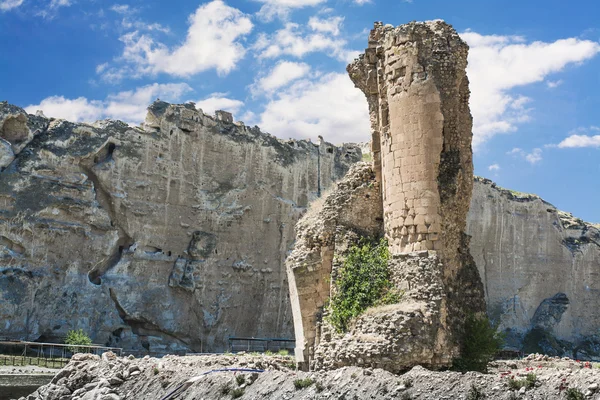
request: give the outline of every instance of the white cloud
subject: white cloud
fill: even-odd
[[[100,119],[103,113],[103,101],[91,100],[81,97],[74,99],[68,99],[62,96],[52,96],[42,100],[40,104],[27,106],[25,109],[28,113],[34,113],[38,110],[42,110],[47,117],[52,117],[64,119],[75,122],[85,121],[90,122]]]
[[[130,5],[124,4],[116,4],[111,7],[110,6],[110,10],[123,15],[129,15],[137,13],[138,11],[137,9],[129,6]]]
[[[308,26],[314,31],[328,33],[332,34],[334,36],[338,36],[340,33],[340,29],[343,22],[344,18],[339,16],[328,18],[322,19],[314,16],[309,18]]]
[[[276,17],[284,20],[287,19],[290,13],[294,9],[298,9],[306,7],[311,7],[325,2],[328,0],[257,0],[264,4],[257,14],[259,18],[267,22],[271,21]]]
[[[318,135],[322,135],[326,140],[335,143],[368,141],[370,129],[367,103],[364,96],[360,90],[356,89],[345,73],[330,73],[322,76],[316,81],[305,79],[298,81],[285,90],[278,93],[276,98],[269,102],[260,116],[260,127],[280,137],[309,138],[316,139]]]
[[[280,61],[270,72],[269,74],[261,78],[257,79],[251,87],[251,89],[254,94],[267,93],[267,94],[271,93],[275,90],[285,86],[293,81],[303,77],[310,71],[310,66],[305,63],[300,63],[288,61]]]
[[[373,2],[371,1],[373,0],[354,0],[354,3],[358,5],[363,5],[369,3]]]
[[[71,0],[51,0],[50,4],[50,8],[54,8],[65,7],[71,6],[73,3],[73,1]]]
[[[542,149],[538,148],[533,148],[532,152],[528,153],[524,150],[520,148],[513,148],[512,150],[506,153],[506,154],[521,158],[533,165],[539,162],[543,159],[542,156]]]
[[[569,136],[559,143],[556,147],[561,148],[580,148],[591,147],[600,148],[600,127],[593,126],[587,129],[580,128],[572,132],[571,131]],[[594,133],[596,132],[599,133],[595,135],[585,134],[588,133]]]
[[[168,84],[155,84],[140,87],[131,91],[126,91],[110,95],[104,100],[89,100],[83,97],[68,99],[62,96],[54,96],[46,98],[36,105],[31,105],[25,108],[27,112],[34,113],[38,110],[42,110],[47,117],[60,118],[75,122],[92,122],[96,120],[107,118],[122,120],[129,123],[138,123],[144,120],[146,113],[146,108],[158,97],[168,101],[178,101],[182,95],[192,90],[186,83]]]
[[[253,25],[249,17],[236,8],[230,7],[220,0],[215,0],[201,6],[189,18],[190,25],[186,38],[180,46],[171,49],[167,46],[154,40],[150,35],[140,33],[139,29],[124,35],[119,39],[124,43],[124,49],[122,54],[117,60],[124,64],[118,67],[108,69],[103,76],[104,80],[113,81],[118,80],[126,76],[139,77],[145,75],[155,75],[159,73],[164,73],[175,76],[186,77],[214,68],[220,74],[226,74],[236,67],[237,63],[244,57],[246,50],[239,40],[252,31]],[[152,30],[160,30],[158,25]]]
[[[226,93],[213,93],[205,98],[201,100],[195,102],[197,108],[201,109],[205,114],[213,114],[217,110],[222,110],[230,112],[235,115],[244,105],[244,102],[234,99],[228,98]]]
[[[524,151],[520,148],[514,148],[510,151],[506,153],[509,155],[519,155],[524,153]]]
[[[548,88],[552,89],[557,87],[563,84],[563,80],[558,80],[554,81],[548,81],[546,84]]]
[[[525,155],[525,159],[532,165],[537,163],[541,161],[542,159],[542,149],[538,148],[536,148],[530,153]]]
[[[18,7],[22,5],[24,1],[25,0],[0,0],[0,11],[5,12]]]
[[[493,164],[489,166],[488,165],[488,170],[491,171],[499,171],[501,169],[500,165],[496,163],[497,164]]]
[[[276,31],[270,35],[262,33],[252,47],[259,52],[258,58],[276,58],[285,55],[301,58],[310,53],[317,52],[323,52],[342,61],[351,61],[356,54],[356,52],[346,49],[346,40],[336,37],[330,32],[322,32],[316,31],[312,28],[307,28],[296,23],[286,23],[284,28]]]
[[[472,93],[470,105],[474,120],[474,134],[473,145],[477,147],[498,133],[515,131],[517,124],[529,120],[529,110],[526,106],[530,99],[511,93],[511,89],[537,82],[544,81],[549,75],[563,70],[567,65],[588,60],[600,52],[600,44],[592,41],[574,38],[562,39],[551,43],[539,42],[526,43],[524,37],[516,36],[482,35],[471,31],[460,34],[470,46],[468,73]]]
[[[137,18],[135,16],[140,10],[125,4],[116,4],[109,9],[114,12],[123,16],[123,17],[120,23],[122,29],[129,30],[134,29],[140,31],[157,31],[165,33],[169,33],[170,29],[158,23],[148,23]]]

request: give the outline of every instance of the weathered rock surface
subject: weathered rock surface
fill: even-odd
[[[469,239],[465,232],[473,182],[471,115],[469,109],[469,91],[466,73],[468,47],[451,26],[441,21],[411,23],[397,27],[376,23],[369,36],[368,49],[347,68],[353,83],[366,94],[371,120],[374,182],[362,181],[361,185],[381,190],[381,196],[363,194],[342,186],[326,200],[325,209],[338,198],[353,197],[352,207],[378,211],[382,205],[382,214],[366,215],[354,214],[351,224],[359,238],[378,236],[369,227],[380,220],[392,259],[387,263],[394,289],[404,294],[398,303],[369,309],[354,320],[347,332],[335,332],[324,314],[323,305],[327,296],[323,289],[323,282],[330,282],[330,293],[337,291],[334,257],[344,257],[344,248],[359,241],[345,238],[341,247],[335,235],[346,230],[343,224],[328,228],[330,240],[316,240],[315,230],[306,219],[298,227],[298,239],[294,253],[300,254],[287,260],[292,306],[296,328],[298,361],[319,369],[355,365],[377,367],[396,372],[418,365],[441,368],[450,366],[459,353],[465,318],[469,313],[484,313],[483,285],[468,248]],[[337,210],[339,216],[347,214],[344,207]],[[318,219],[311,222],[317,226],[324,224]]]
[[[333,178],[342,176],[349,163],[359,157],[350,154],[346,164],[344,150],[323,143],[318,148],[305,142],[282,143],[253,129],[216,121],[198,113],[197,132],[180,130],[138,130],[116,122],[102,122],[94,126],[49,120],[39,116],[27,115],[27,130],[2,127],[0,137],[28,137],[24,142],[3,146],[18,157],[0,174],[0,255],[0,337],[62,341],[67,330],[80,327],[91,333],[95,341],[137,350],[146,346],[152,351],[201,350],[188,344],[190,337],[207,339],[215,332],[213,349],[218,350],[229,335],[292,336],[291,311],[283,261],[293,236],[293,225],[308,200],[315,200],[319,187],[317,171],[321,164],[321,191]],[[600,357],[597,334],[600,309],[600,251],[598,227],[564,213],[536,196],[520,194],[499,188],[489,180],[476,178],[466,232],[472,236],[470,248],[484,282],[489,315],[510,331],[509,346],[520,349],[530,331],[529,341],[542,350],[584,359]],[[163,203],[168,181],[179,182],[170,166],[185,143],[183,154],[196,154],[196,167],[184,162],[187,179],[197,179],[197,189],[182,191],[181,204],[190,204],[182,220]],[[219,242],[205,272],[198,272],[198,239],[206,223],[191,223],[203,219],[232,224],[217,231],[227,231],[227,248]],[[111,210],[125,216],[145,243],[123,248],[122,260],[102,274],[113,254],[119,254],[119,226],[111,226]],[[267,212],[263,220],[245,211],[239,221],[232,221],[231,207],[236,195],[261,196],[252,212]],[[242,185],[235,179],[246,167],[231,160],[246,153],[252,174],[279,171],[278,181],[264,180]],[[19,108],[2,102],[2,121],[27,114]],[[275,160],[279,155],[277,148],[286,149],[296,160],[285,167]],[[98,152],[98,164],[91,166],[99,181],[77,164],[94,157]],[[254,223],[256,236],[239,230],[247,226],[245,217]],[[154,122],[183,126],[185,120],[169,116],[171,122]],[[100,279],[101,285],[90,283],[88,272]],[[340,161],[329,164],[329,148]],[[242,245],[251,235],[253,248]],[[112,160],[105,162],[113,141]],[[226,185],[221,194],[210,188]],[[160,112],[149,117],[161,121]],[[176,213],[187,208],[179,205]]]
[[[502,189],[488,179],[476,178],[469,215],[467,232],[472,236],[470,248],[484,283],[489,316],[492,320],[500,323],[500,328],[508,332],[507,346],[528,352],[539,351],[554,355],[565,355],[581,359],[600,359],[600,335],[598,323],[600,319],[600,231],[598,227],[559,210],[537,196]]]
[[[346,367],[332,371],[307,372],[295,371],[291,360],[279,357],[241,355],[229,356],[175,357],[132,359],[106,355],[101,358],[96,356],[77,356],[55,377],[52,383],[41,388],[23,400],[84,400],[93,399],[116,400],[153,399],[229,399],[238,397],[242,399],[370,399],[385,400],[398,399],[453,400],[472,399],[564,399],[568,389],[581,391],[589,399],[600,399],[599,385],[600,369],[570,360],[534,355],[524,360],[491,362],[489,374],[428,371],[421,367],[416,367],[400,376],[381,369]],[[517,388],[509,386],[510,379],[523,385],[528,374],[536,375],[529,387]],[[264,369],[264,372],[217,371],[235,368]],[[176,396],[168,397],[174,391]]]
[[[0,102],[0,136],[10,147],[1,142],[0,160],[4,166],[0,179],[0,336],[16,339],[61,341],[68,330],[79,327],[90,333],[94,342],[134,349],[160,352],[224,350],[228,336],[291,337],[292,327],[284,262],[284,257],[294,238],[294,226],[306,207],[362,157],[355,146],[336,147],[324,142],[282,141],[257,129],[232,123],[231,113],[219,112],[216,118],[205,115],[191,104],[173,105],[157,101],[150,107],[146,123],[138,129],[117,121],[102,121],[89,125],[28,115],[20,108]]]

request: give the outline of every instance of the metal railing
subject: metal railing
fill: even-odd
[[[255,352],[277,351],[284,350],[293,351],[295,346],[295,339],[277,338],[265,338],[243,337],[228,337],[229,347],[229,351],[234,352],[244,351],[251,352],[257,351]]]
[[[106,352],[111,351],[120,356],[123,352],[122,348],[108,347],[97,345],[73,345],[50,343],[15,341],[0,341],[0,365],[24,366],[29,365],[34,365],[51,368],[61,368],[68,363],[73,354],[80,353],[87,353],[100,355]]]

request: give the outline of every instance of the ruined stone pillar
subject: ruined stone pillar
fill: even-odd
[[[330,369],[350,365],[366,366],[399,372],[416,365],[438,368],[448,367],[459,354],[465,315],[484,312],[483,286],[468,248],[469,237],[464,233],[473,184],[471,138],[472,120],[469,108],[469,92],[466,71],[468,47],[451,26],[441,21],[415,22],[397,27],[376,23],[370,34],[367,50],[347,68],[351,79],[366,94],[372,131],[373,181],[361,181],[361,187],[377,190],[377,195],[355,190],[355,186],[340,185],[335,193],[329,196],[320,214],[322,220],[303,219],[297,226],[297,243],[288,261],[288,272],[297,343],[297,362],[315,369]],[[336,331],[327,319],[330,311],[325,305],[322,282],[331,274],[329,296],[337,290],[336,281],[347,250],[360,241],[367,231],[361,225],[369,222],[379,224],[388,241],[391,256],[388,267],[391,283],[401,296],[395,303],[372,306],[350,321],[347,332]],[[336,198],[353,198],[352,204],[380,212],[365,219],[353,220],[352,229],[357,235],[344,235],[343,214],[347,211],[333,207],[342,203]]]
[[[412,23],[394,28],[377,22],[371,32],[367,50],[348,69],[351,78],[367,97],[371,119],[374,155],[376,173],[382,182],[385,233],[393,254],[424,250],[438,250],[447,253],[448,259],[457,259],[456,249],[460,247],[461,235],[464,231],[473,181],[471,138],[472,119],[469,110],[469,92],[466,71],[468,48],[451,26],[441,21]],[[455,272],[456,261],[448,264],[448,273]]]

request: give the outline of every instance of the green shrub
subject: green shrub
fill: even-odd
[[[568,388],[566,391],[566,399],[569,400],[584,400],[585,398],[584,394],[579,390],[576,388]]]
[[[305,378],[303,379],[297,379],[293,382],[296,389],[302,389],[311,386],[314,382],[314,380],[310,378]]]
[[[537,376],[533,373],[528,373],[526,377],[526,387],[529,388],[534,388],[537,381]]]
[[[244,395],[244,389],[242,388],[237,388],[230,391],[232,398],[238,398]]]
[[[508,380],[508,384],[509,388],[517,390],[523,387],[525,387],[529,389],[534,388],[537,381],[537,377],[534,373],[530,373],[523,379],[518,379],[509,378]]]
[[[247,381],[246,380],[245,376],[240,374],[241,375],[236,375],[236,380],[237,384],[241,386],[243,384]]]
[[[65,344],[72,345],[84,346],[88,346],[92,345],[92,341],[90,338],[81,328],[77,330],[72,330],[68,331],[65,340]],[[69,347],[69,350],[74,353],[81,352],[85,351],[84,349],[76,347]]]
[[[453,369],[461,372],[472,371],[487,372],[487,364],[494,359],[494,357],[501,348],[504,342],[503,335],[498,332],[491,324],[487,316],[477,316],[473,314],[469,314],[465,320],[463,340],[461,348],[461,356],[453,361]]]
[[[391,282],[388,266],[389,254],[387,242],[383,239],[378,242],[362,241],[359,245],[350,247],[335,283],[337,289],[330,302],[330,311],[329,320],[338,333],[347,331],[350,320],[361,314],[369,307],[377,305],[393,304],[399,302],[401,294],[395,291]]]
[[[485,398],[485,394],[476,386],[472,384],[468,393],[467,394],[466,400],[481,400]]]
[[[319,382],[317,382],[316,381],[315,386],[317,392],[322,392],[325,388],[323,384]]]
[[[289,354],[289,350],[285,349],[280,349],[277,354],[280,356],[288,356]]]
[[[231,391],[231,385],[228,383],[221,387],[221,394],[224,395],[228,395]]]

